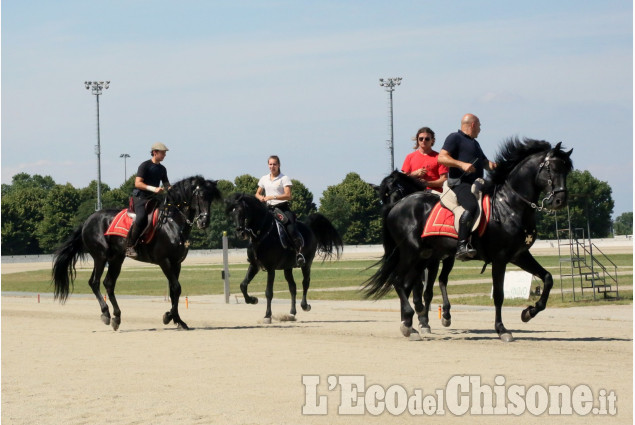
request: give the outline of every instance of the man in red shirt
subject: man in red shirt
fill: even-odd
[[[442,184],[447,180],[448,168],[437,161],[438,153],[431,149],[435,142],[435,133],[428,127],[424,127],[419,129],[415,137],[415,144],[413,148],[415,151],[407,155],[402,166],[402,172],[408,175],[419,179],[426,182],[427,188],[438,192],[442,192]]]

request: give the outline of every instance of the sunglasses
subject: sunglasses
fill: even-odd
[[[418,141],[429,141],[432,139],[429,137],[420,137],[419,136]]]

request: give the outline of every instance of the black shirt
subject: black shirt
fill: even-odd
[[[448,179],[461,179],[461,182],[472,183],[478,178],[482,178],[484,174],[483,169],[483,162],[488,159],[483,152],[478,142],[460,130],[449,135],[446,139],[442,148],[448,152],[452,158],[456,160],[473,164],[476,170],[474,173],[465,173],[462,169],[455,167],[449,167]]]
[[[146,185],[157,187],[163,182],[163,185],[166,189],[170,184],[167,175],[167,169],[160,163],[155,164],[150,159],[140,164],[137,173],[137,177],[141,177]],[[133,192],[134,196],[146,197],[151,196],[153,192],[142,190],[135,188]]]

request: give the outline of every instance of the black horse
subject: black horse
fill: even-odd
[[[428,192],[432,203],[440,197],[427,189],[427,185],[419,179],[408,175],[396,169],[382,180],[379,186],[374,186],[384,206],[382,211],[384,222],[388,213],[394,204],[410,194],[421,192]],[[419,318],[421,332],[430,333],[431,329],[429,324],[428,313],[433,294],[433,286],[438,273],[439,261],[429,260],[426,265],[422,279],[426,282],[425,287],[422,282],[405,289],[405,295],[407,299],[413,292],[413,302]],[[444,327],[451,326],[450,304],[447,292],[448,277],[453,267],[455,260],[454,256],[446,256],[441,259],[443,266],[438,279],[443,301],[443,313],[441,321]],[[390,235],[385,235],[386,227],[384,227],[384,241],[390,241]],[[385,244],[385,249],[389,249]],[[425,297],[425,305],[423,299]]]
[[[189,329],[178,313],[178,305],[181,289],[179,278],[182,262],[187,255],[189,244],[188,238],[192,227],[195,223],[201,230],[209,224],[209,213],[211,202],[222,198],[215,181],[206,180],[200,176],[194,176],[175,183],[167,192],[160,207],[158,226],[153,237],[149,243],[141,243],[137,245],[138,261],[158,264],[169,281],[172,308],[162,316],[165,325],[172,321],[178,326]],[[115,296],[115,286],[125,257],[126,237],[104,234],[120,210],[104,209],[94,213],[81,225],[72,234],[55,252],[52,273],[55,289],[55,299],[65,302],[70,292],[70,286],[75,278],[75,264],[79,258],[84,258],[86,253],[90,254],[94,261],[93,271],[88,283],[100,304],[102,321],[117,330],[121,322],[121,312]],[[113,308],[113,318],[100,291],[100,280],[107,263],[108,269],[103,283]]]
[[[292,270],[296,263],[296,255],[291,243],[287,249],[283,246],[277,229],[276,220],[265,204],[253,196],[237,192],[226,199],[226,213],[233,222],[237,237],[251,241],[247,250],[249,264],[247,273],[240,286],[247,304],[258,304],[258,298],[248,295],[248,285],[258,272],[260,268],[267,271],[267,284],[265,292],[267,300],[267,306],[264,323],[270,323],[272,314],[271,303],[273,296],[273,286],[276,270],[284,270],[284,276],[288,283],[291,299],[291,307],[290,314],[295,318],[296,310],[296,286]],[[301,306],[304,311],[310,311],[311,307],[307,302],[307,291],[309,290],[311,266],[317,251],[325,258],[330,258],[334,255],[339,258],[344,245],[337,231],[326,217],[320,214],[310,214],[305,223],[298,221],[297,228],[305,242],[302,251],[305,258],[305,264],[301,267],[303,278],[303,293]]]
[[[397,170],[394,170],[381,181],[380,185],[375,187],[381,201],[385,205],[393,204],[408,195],[417,192],[427,190],[427,185],[419,179],[410,176]]]
[[[511,263],[540,278],[544,284],[544,289],[537,303],[523,310],[521,318],[525,323],[545,309],[553,283],[552,275],[542,267],[528,251],[536,237],[535,211],[550,208],[559,209],[565,206],[567,199],[566,178],[573,166],[570,158],[572,151],[563,152],[560,142],[554,147],[546,141],[509,139],[502,146],[496,160],[498,166],[492,173],[484,191],[492,197],[492,219],[482,236],[472,234],[471,243],[477,251],[477,259],[492,264],[493,294],[495,309],[495,329],[502,341],[513,341],[512,334],[503,325],[501,310],[504,299],[504,277],[507,263]],[[364,285],[367,297],[381,298],[394,286],[401,303],[402,333],[408,337],[412,331],[412,320],[414,312],[408,301],[407,292],[417,284],[425,267],[431,263],[456,254],[457,239],[443,236],[420,238],[426,220],[437,200],[426,193],[416,193],[407,197],[387,211],[384,223],[384,243],[385,251],[378,270]],[[539,202],[541,193],[546,194]],[[422,313],[427,316],[427,308]]]

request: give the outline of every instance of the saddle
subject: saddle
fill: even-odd
[[[443,191],[440,197],[440,201],[434,206],[425,224],[421,237],[436,236],[448,236],[458,239],[459,220],[464,210],[458,203],[455,193],[449,187],[446,180],[443,185]],[[484,179],[477,179],[472,187],[472,192],[477,199],[478,209],[471,232],[478,230],[479,235],[483,234],[490,219],[491,211],[491,200],[488,194],[483,197],[482,190],[484,183]]]
[[[295,249],[292,240],[293,235],[289,235],[286,226],[289,222],[289,218],[285,215],[283,211],[277,208],[273,208],[271,211],[275,219],[276,226],[278,233],[279,239],[282,246],[286,249]],[[297,232],[297,236],[301,241],[301,247],[304,247],[304,240],[300,232]]]
[[[129,209],[123,209],[115,217],[104,234],[127,238],[129,232],[134,222],[135,214],[130,215]],[[159,210],[155,209],[148,213],[148,218],[147,222],[148,224],[141,234],[140,241],[143,243],[149,243],[155,235],[158,222]]]

